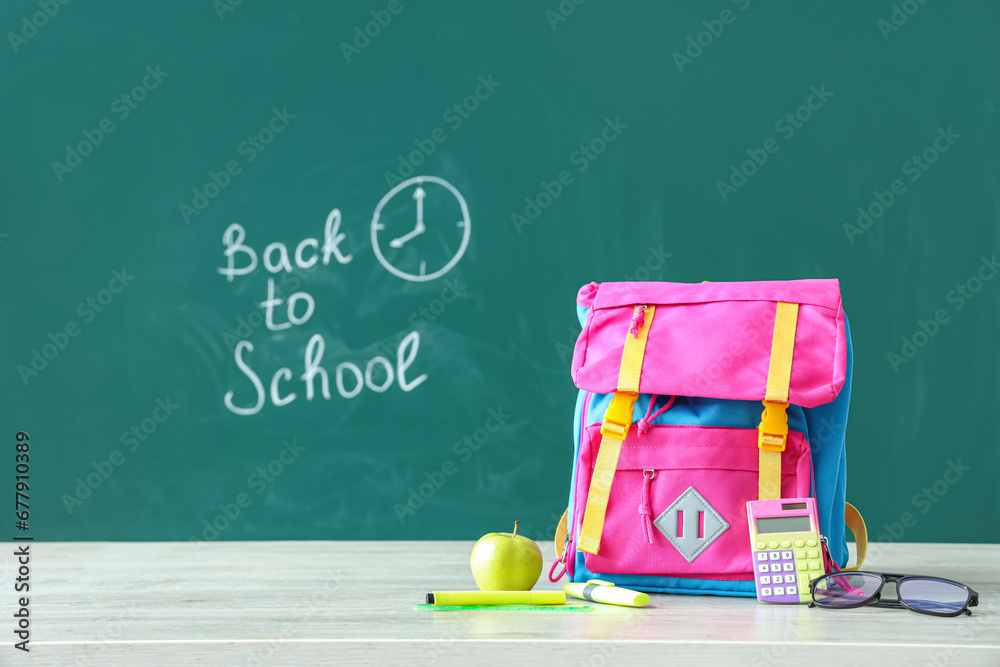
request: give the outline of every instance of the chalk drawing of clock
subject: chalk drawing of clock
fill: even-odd
[[[445,180],[432,176],[416,176],[396,185],[379,202],[372,217],[371,235],[374,252],[379,262],[391,273],[405,280],[417,282],[429,281],[444,275],[458,263],[469,245],[471,231],[471,223],[466,202],[457,189]]]

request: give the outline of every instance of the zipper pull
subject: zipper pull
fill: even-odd
[[[640,505],[638,509],[643,524],[644,540],[647,544],[654,544],[653,529],[651,519],[651,509],[649,500],[651,483],[655,475],[655,470],[649,469],[643,469],[643,481]]]
[[[635,310],[631,320],[629,332],[633,337],[638,338],[639,329],[644,325],[644,312],[646,309],[646,305],[640,305],[635,307]]]
[[[830,552],[828,540],[826,536],[821,535],[820,538],[824,560],[824,566],[826,570],[826,574],[834,574],[849,575],[834,578],[844,591],[854,595],[862,596],[865,595],[864,590],[854,587],[851,583],[849,576],[852,572],[847,572],[841,569],[833,558]]]
[[[821,535],[820,538],[824,560],[824,568],[826,573],[840,572],[841,570],[832,557],[830,552],[828,540],[826,536]]]
[[[568,555],[569,544],[573,535],[568,533],[565,538],[563,552],[561,556],[556,560],[553,563],[548,574],[550,581],[554,583],[560,580],[566,572],[566,562]],[[562,569],[557,576],[554,573],[556,568],[561,562],[563,565]]]

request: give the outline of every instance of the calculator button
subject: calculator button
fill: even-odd
[[[773,589],[775,597],[776,596],[781,596],[785,594],[785,590],[784,587],[776,587]]]
[[[763,542],[758,542],[754,546],[759,550],[763,550],[766,546],[767,545]]]
[[[771,583],[771,577],[768,575],[761,575],[760,578],[760,583],[763,585],[767,585]]]
[[[772,573],[777,572],[781,572],[781,564],[779,563],[774,563],[770,565],[770,570]]]
[[[801,576],[799,582],[800,587],[804,594],[809,590],[810,580],[808,576]]]
[[[772,589],[769,587],[765,587],[761,589],[761,596],[766,597],[770,597],[772,594]]]
[[[780,556],[779,552],[769,552],[769,558],[771,561],[775,561],[780,560]]]
[[[790,562],[786,562],[784,563],[783,564],[783,570],[787,572],[788,571],[793,571],[794,569],[794,564]]]
[[[771,540],[773,541],[768,542],[768,547],[772,549],[774,549],[778,548],[778,543],[779,542]],[[812,546],[814,545],[809,545]]]
[[[798,570],[804,570],[808,567],[807,563],[801,561],[796,563],[796,566]]]
[[[811,562],[809,565],[809,569],[812,570],[819,570],[819,563],[817,562]]]
[[[781,551],[781,556],[782,560],[790,560],[794,557],[793,556],[791,551],[783,551],[782,553]]]
[[[793,586],[787,586],[786,585],[785,590],[786,595],[797,595],[797,591],[795,587]]]
[[[768,560],[768,556],[766,552],[758,552],[757,555],[757,560],[760,561],[766,561]]]
[[[807,556],[805,556],[805,551],[800,550],[795,552],[795,557],[798,559],[803,559]]]
[[[788,574],[784,575],[784,582],[787,583],[795,583],[796,579],[796,575],[792,574]]]
[[[810,550],[808,553],[808,558],[812,558],[814,559],[819,557],[818,551],[814,550]]]
[[[759,564],[758,569],[758,571],[762,573],[771,571],[770,570],[768,564],[764,563],[763,564]]]
[[[812,538],[808,538],[810,539],[806,540],[806,545],[813,547],[817,546],[817,541]]]
[[[803,540],[799,539],[794,541],[794,546],[800,548],[804,546],[805,544]],[[760,548],[762,547],[757,547]]]
[[[784,540],[780,542],[780,546],[783,548],[787,548],[791,546],[791,542],[787,540]]]

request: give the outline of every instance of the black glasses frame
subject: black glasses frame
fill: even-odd
[[[955,617],[963,614],[972,616],[971,607],[978,606],[978,593],[966,585],[955,581],[942,578],[922,575],[911,575],[892,573],[881,573],[866,571],[844,571],[824,575],[810,582],[810,591],[813,601],[807,606],[830,609],[848,609],[866,606],[889,608],[905,608],[917,613],[928,615],[944,617]],[[942,613],[918,609],[909,605],[905,601],[898,598],[898,588],[900,584],[909,579],[925,579],[944,582],[958,586],[966,591],[967,597],[964,605],[959,611]],[[853,574],[861,574],[880,577],[881,581],[877,590],[870,596],[862,601],[843,605],[828,605],[817,602],[815,595],[817,584],[824,579]],[[883,588],[887,582],[895,583],[897,587],[897,598],[891,599],[880,599]]]

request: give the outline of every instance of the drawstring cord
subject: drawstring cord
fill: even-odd
[[[642,471],[644,480],[642,487],[641,501],[638,510],[643,523],[644,541],[648,544],[654,544],[651,517],[651,511],[649,495],[651,482],[655,475],[655,470],[647,469]]]
[[[644,541],[648,544],[654,544],[654,536],[651,516],[652,512],[650,504],[650,491],[651,483],[655,475],[655,470],[645,469],[643,473],[643,481],[640,505],[638,509],[643,525]],[[663,407],[654,412],[652,412],[659,395],[652,394],[645,416],[639,420],[637,428],[638,437],[644,437],[650,426],[650,422],[668,410],[673,404],[676,396],[671,396]]]
[[[659,395],[653,394],[652,396],[645,416],[639,420],[637,427],[638,437],[644,437],[650,426],[650,422],[669,409],[673,404],[675,400],[675,396],[671,396],[664,407],[651,414],[654,405]]]

